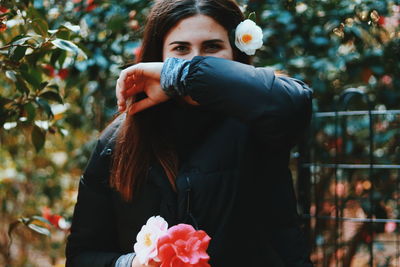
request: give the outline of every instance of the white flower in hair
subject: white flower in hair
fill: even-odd
[[[254,55],[256,50],[260,48],[263,44],[263,36],[262,29],[253,21],[249,19],[246,19],[239,24],[236,29],[235,34],[235,44],[239,50],[249,55]]]

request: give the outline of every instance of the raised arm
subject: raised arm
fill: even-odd
[[[145,92],[148,97],[136,103],[130,113],[133,114],[151,106],[167,100],[171,97],[176,96],[188,97],[206,108],[225,113],[230,116],[235,117],[248,124],[255,134],[262,142],[266,142],[271,145],[285,145],[292,146],[308,124],[311,118],[311,112],[312,90],[303,82],[289,77],[275,75],[271,69],[265,68],[256,68],[250,65],[215,57],[203,57],[197,56],[190,61],[173,58],[169,58],[163,63],[141,63],[123,71],[117,85],[117,94],[120,110],[124,110],[124,99],[141,92]],[[163,88],[164,94],[160,93]]]

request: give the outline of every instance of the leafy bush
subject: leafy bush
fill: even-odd
[[[65,239],[76,198],[77,183],[98,134],[112,118],[116,111],[114,88],[119,72],[126,62],[132,60],[140,47],[141,30],[151,2],[135,0],[112,1],[92,0],[45,1],[33,0],[16,1],[10,0],[0,3],[0,133],[0,199],[1,203],[0,230],[0,265],[12,266],[63,264]],[[298,1],[249,0],[240,2],[246,9],[246,15],[255,10],[257,23],[264,28],[265,45],[256,55],[255,62],[257,66],[271,66],[308,82],[315,90],[315,110],[330,111],[335,96],[348,87],[361,88],[373,98],[375,107],[381,109],[394,109],[399,107],[400,97],[399,85],[400,79],[399,3],[395,1],[352,0]],[[396,147],[390,136],[382,134],[380,143],[390,143],[390,152]],[[321,153],[329,155],[328,147],[321,146]]]

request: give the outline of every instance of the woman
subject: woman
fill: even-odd
[[[187,223],[207,232],[211,239],[208,249],[210,266],[311,266],[307,246],[299,224],[291,175],[288,166],[290,151],[310,121],[312,92],[303,82],[287,77],[277,76],[269,69],[251,67],[249,55],[239,50],[231,36],[244,17],[234,0],[157,0],[148,17],[144,33],[140,63],[123,70],[117,82],[117,90],[119,111],[128,111],[117,117],[103,132],[80,181],[78,199],[74,213],[71,232],[67,244],[67,266],[142,266],[132,252],[137,234],[150,216],[161,215],[171,225]]]

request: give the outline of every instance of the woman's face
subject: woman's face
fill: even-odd
[[[196,56],[213,56],[233,60],[233,51],[231,47],[226,29],[209,16],[201,15],[196,15],[182,20],[167,33],[163,45],[163,61],[170,57],[180,58],[189,60]]]

